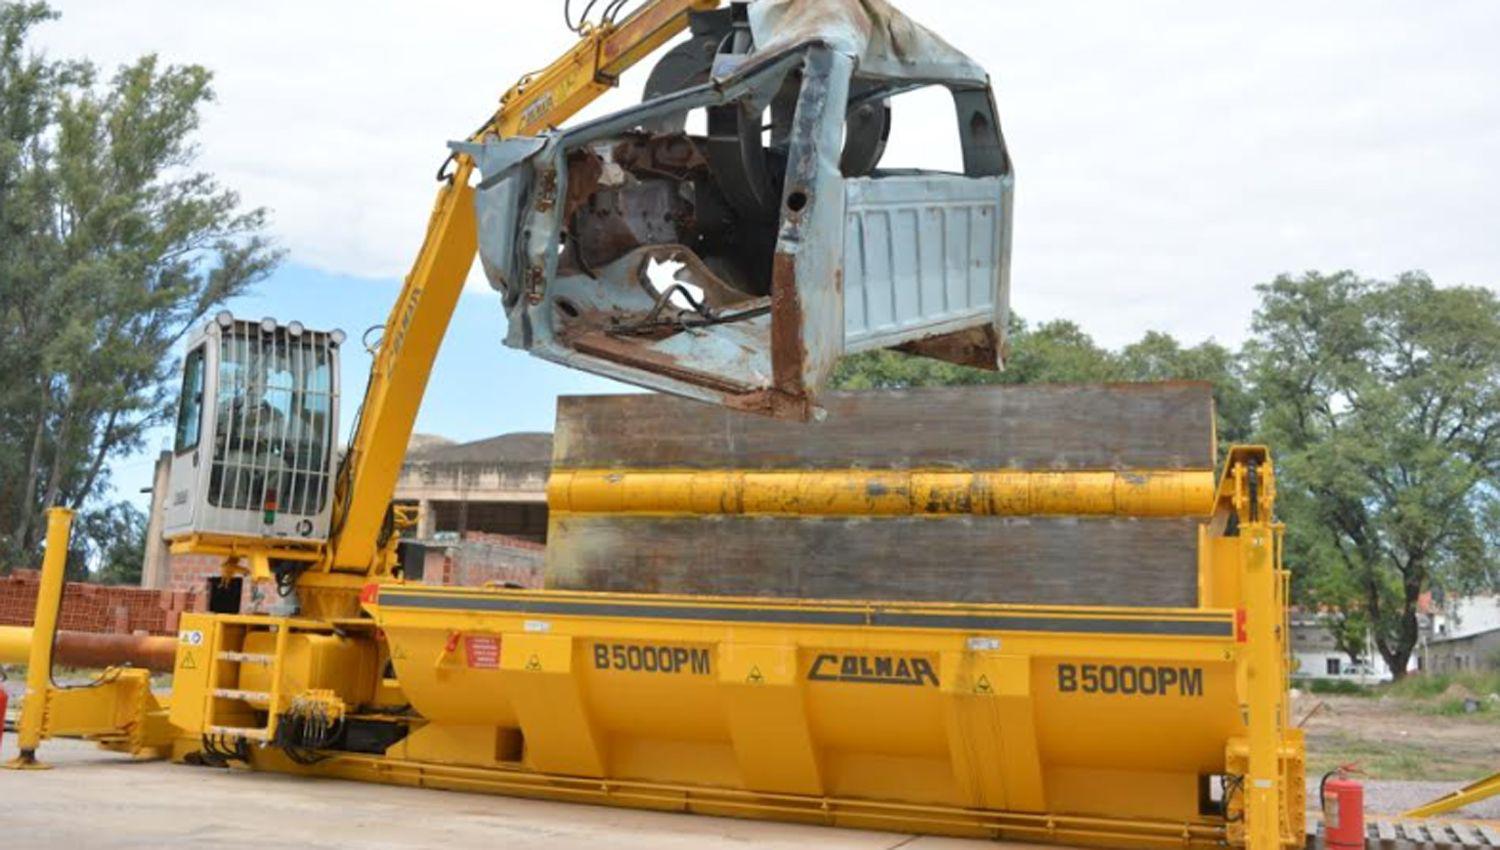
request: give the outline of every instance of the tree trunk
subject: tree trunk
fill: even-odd
[[[92,459],[89,471],[74,497],[71,506],[74,510],[79,510],[90,494],[101,471],[104,461],[114,442],[114,432],[119,413],[118,407],[109,413],[101,434],[100,441]]]
[[[12,541],[17,555],[30,548],[27,540],[30,534],[35,504],[35,491],[37,476],[40,470],[41,456],[44,443],[45,429],[50,394],[44,385],[42,399],[38,406],[36,425],[29,457],[28,470],[20,488],[19,513],[16,528],[12,536]]]
[[[1407,669],[1412,653],[1412,647],[1403,650],[1399,648],[1391,655],[1386,655],[1385,659],[1391,670],[1393,681],[1402,681],[1407,675]]]
[[[63,470],[66,464],[68,449],[68,435],[73,419],[73,405],[70,401],[64,411],[58,427],[51,468],[49,472],[47,486],[42,501],[43,508],[50,507],[56,504],[61,490]]]
[[[1417,603],[1420,596],[1420,586],[1408,583],[1404,591],[1404,601],[1395,642],[1381,640],[1377,641],[1377,645],[1392,674],[1394,682],[1406,678],[1408,665],[1418,642],[1420,631],[1417,613]]]

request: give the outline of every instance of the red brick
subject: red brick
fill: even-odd
[[[184,590],[180,597],[168,592],[152,589],[73,583],[65,585],[60,624],[63,629],[99,632],[118,631],[122,632],[139,631],[167,635],[175,631],[175,623],[169,628],[164,607],[180,600],[183,608],[197,608],[199,593]],[[0,624],[29,626],[32,622],[39,577],[34,570],[18,570],[0,580]]]

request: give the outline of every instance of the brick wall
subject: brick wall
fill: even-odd
[[[207,606],[206,589],[208,579],[220,577],[224,558],[219,556],[180,554],[169,555],[167,579],[169,587],[174,591],[184,591],[204,598],[203,605]],[[263,610],[256,607],[253,582],[247,576],[242,585],[241,613],[253,613]],[[262,592],[271,592],[264,588]]]
[[[221,559],[209,556],[175,555],[171,557],[170,586],[166,590],[72,582],[66,583],[60,626],[63,630],[108,633],[176,634],[181,612],[205,609],[207,602],[205,585],[208,578],[219,575]],[[462,541],[444,549],[429,549],[425,583],[463,586],[514,585],[531,588],[542,586],[545,546],[528,540],[501,534],[467,532]],[[0,579],[0,625],[32,625],[39,578],[36,570],[18,570]],[[247,601],[251,591],[247,581]]]
[[[175,591],[184,591],[196,594],[202,594],[209,578],[218,577],[221,572],[222,558],[217,556],[176,554],[170,556],[170,565],[168,577],[168,587]]]
[[[69,582],[65,586],[60,626],[64,630],[94,632],[175,634],[181,612],[193,610],[200,603],[201,595],[187,590],[160,590]],[[29,625],[33,623],[39,576],[35,570],[17,570],[9,576],[0,577],[0,625]]]
[[[543,582],[545,545],[509,535],[478,532],[466,532],[461,541],[445,548],[435,548],[428,551],[423,580],[424,584],[478,587],[489,584],[539,588]]]
[[[465,532],[460,541],[447,546],[428,548],[423,583],[432,585],[479,586],[490,584],[540,588],[543,582],[545,545],[528,539],[502,534],[479,532]],[[207,580],[220,574],[222,559],[216,556],[188,555],[171,555],[168,575],[171,592],[186,593],[206,603],[205,587]],[[246,580],[241,611],[250,612],[256,610],[251,583]]]

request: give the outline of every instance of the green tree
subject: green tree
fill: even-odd
[[[1249,437],[1255,404],[1245,387],[1236,353],[1211,340],[1186,348],[1168,334],[1154,331],[1116,353],[1100,347],[1077,323],[1059,319],[1030,328],[1023,320],[1013,317],[1008,330],[1010,351],[1005,371],[992,372],[887,350],[865,353],[846,358],[838,364],[832,383],[837,388],[854,390],[990,384],[1085,383],[1133,381],[1202,380],[1213,385],[1221,446],[1243,441]]]
[[[202,315],[266,275],[281,257],[265,237],[266,211],[242,209],[237,196],[195,167],[197,151],[192,142],[202,107],[213,99],[209,72],[199,66],[165,66],[149,55],[121,68],[105,82],[89,62],[55,63],[26,49],[26,37],[35,26],[56,16],[42,3],[0,3],[0,199],[0,331],[7,368],[0,376],[0,531],[7,561],[30,561],[36,554],[43,506],[59,503],[86,509],[106,491],[109,460],[140,447],[146,431],[166,417],[174,346]]]
[[[1100,346],[1074,322],[1066,320],[1052,320],[1032,329],[1021,323],[1011,338],[1010,354],[1005,371],[997,373],[998,383],[1011,384],[1050,383],[1091,383],[1127,380],[1118,357]]]
[[[1022,319],[1012,315],[1008,330],[1009,353],[1005,371],[988,371],[889,350],[881,350],[850,356],[840,361],[831,382],[835,388],[854,390],[875,389],[897,389],[910,387],[1034,383],[1040,382],[1073,383],[1117,380],[1121,377],[1112,355],[1100,347],[1073,322],[1062,320],[1047,322],[1032,330]]]
[[[35,341],[45,336],[47,319],[41,296],[48,258],[39,254],[39,246],[30,243],[32,234],[46,228],[43,199],[49,191],[50,175],[44,166],[43,137],[53,124],[58,91],[68,80],[68,69],[26,51],[26,38],[33,27],[56,16],[44,5],[0,3],[0,361],[7,365],[0,373],[0,537],[12,527],[25,494],[21,486],[33,442],[23,437],[31,394],[25,391],[26,376],[34,374],[41,364]],[[0,567],[4,566],[7,547],[0,544]]]
[[[1421,273],[1407,273],[1390,282],[1364,280],[1349,272],[1280,277],[1263,286],[1246,357],[1260,402],[1259,435],[1276,451],[1281,512],[1288,524],[1287,558],[1298,578],[1298,595],[1306,602],[1331,611],[1342,642],[1358,648],[1365,628],[1397,677],[1403,675],[1419,636],[1418,607],[1423,593],[1459,591],[1494,580],[1487,565],[1496,553],[1497,478],[1500,474],[1500,298],[1479,287],[1438,288]]]
[[[71,576],[81,578],[88,576],[106,584],[140,585],[144,563],[147,522],[146,516],[130,503],[122,501],[107,505],[81,515],[73,531],[68,570]]]

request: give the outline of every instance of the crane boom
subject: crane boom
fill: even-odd
[[[376,571],[389,551],[388,515],[396,481],[432,367],[477,251],[475,212],[470,179],[475,165],[469,155],[456,154],[439,190],[421,250],[386,321],[348,451],[335,488],[333,532],[319,570],[366,575]],[[686,28],[689,12],[716,8],[718,0],[651,0],[621,22],[588,28],[577,44],[545,69],[522,79],[506,93],[496,114],[475,134],[475,138],[536,133],[566,120],[617,84],[621,74]]]

